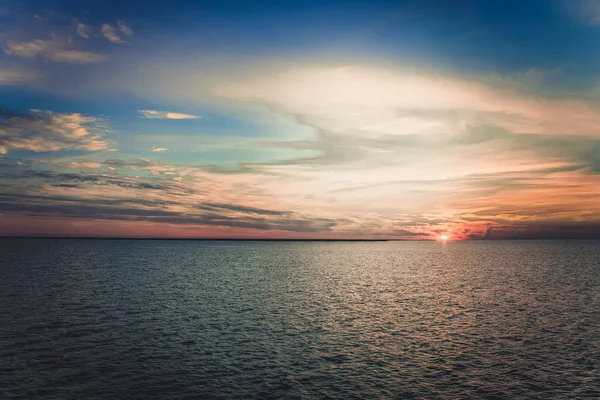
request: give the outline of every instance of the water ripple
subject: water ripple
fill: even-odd
[[[436,243],[300,243],[1,239],[0,270],[0,399],[57,398],[284,399],[456,399],[600,398],[600,241]]]

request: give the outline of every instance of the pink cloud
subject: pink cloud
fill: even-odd
[[[93,162],[72,162],[68,164],[67,165],[68,168],[88,168],[92,169],[101,168],[102,164],[101,163]]]

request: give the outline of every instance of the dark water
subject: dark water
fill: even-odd
[[[421,242],[377,243],[308,243],[1,239],[0,244],[0,399],[70,398],[187,399],[402,398],[535,399],[600,398],[600,241],[430,243]]]

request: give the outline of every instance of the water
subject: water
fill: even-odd
[[[39,398],[216,399],[323,398],[352,399],[401,398],[533,399],[600,398],[600,241],[556,241],[441,243],[421,242],[325,243],[70,240],[0,239],[0,399]]]

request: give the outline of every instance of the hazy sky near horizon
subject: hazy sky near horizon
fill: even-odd
[[[600,0],[452,0],[360,1],[143,1],[0,1],[0,235],[178,237],[369,238],[428,239],[447,233],[451,238],[600,238]]]

